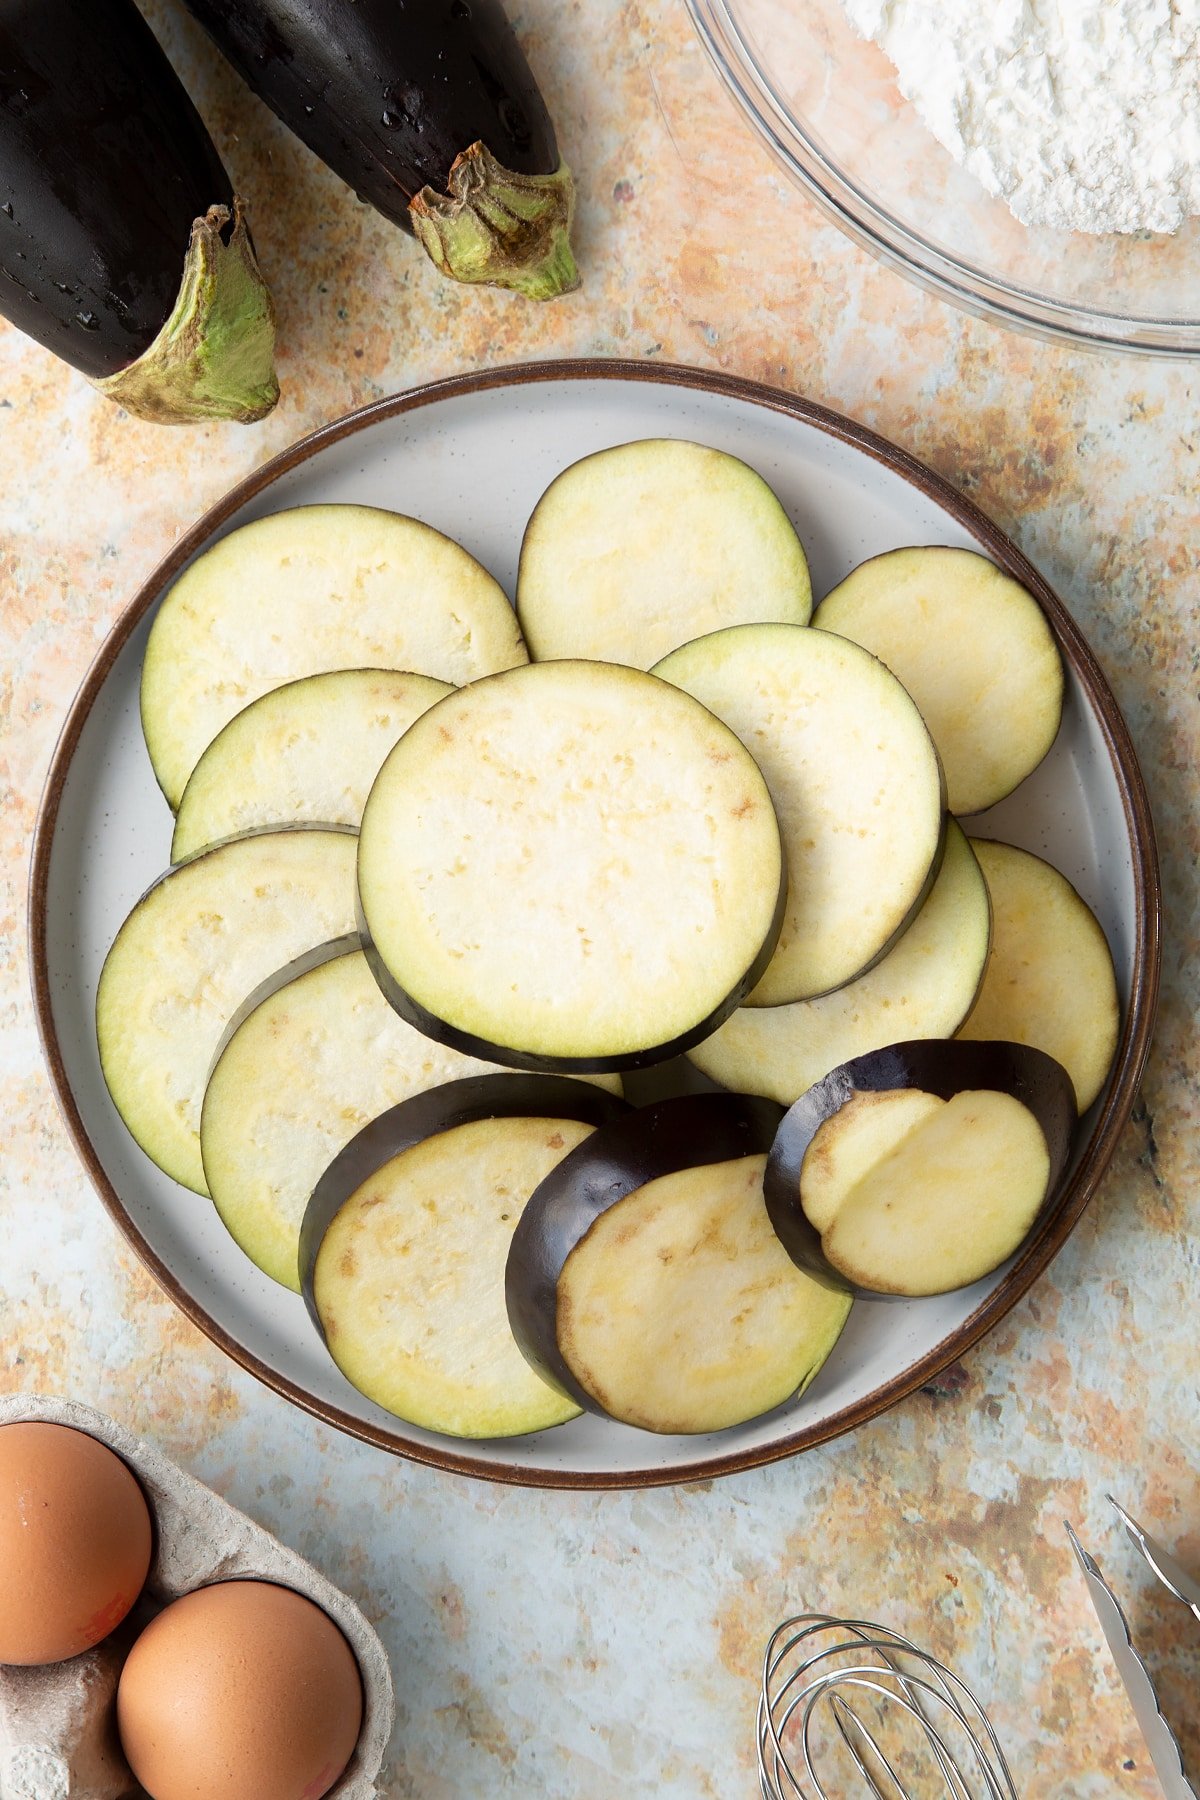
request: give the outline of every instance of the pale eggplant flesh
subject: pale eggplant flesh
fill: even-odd
[[[356,1137],[318,1184],[307,1213],[301,1243],[305,1301],[334,1361],[359,1392],[398,1417],[442,1435],[474,1439],[528,1435],[568,1422],[580,1409],[530,1367],[513,1338],[504,1301],[504,1269],[511,1237],[525,1203],[548,1171],[601,1123],[623,1110],[623,1102],[583,1082],[499,1074],[453,1082],[392,1108]]]
[[[690,1059],[705,1076],[733,1090],[764,1093],[787,1106],[793,1103],[832,1068],[900,1039],[949,1037],[962,1025],[978,994],[989,949],[991,926],[988,891],[981,869],[958,823],[948,820],[945,852],[939,874],[921,912],[890,954],[859,979],[831,995],[780,1007],[742,1007],[711,1037],[688,1052]]]
[[[188,779],[175,821],[170,860],[175,864],[211,845],[248,831],[305,822],[358,826],[374,774],[412,719],[450,691],[449,685],[429,677],[386,669],[330,670],[280,685],[248,704],[216,734]]]
[[[652,672],[690,694],[730,728],[760,766],[776,810],[789,871],[789,894],[778,947],[748,1004],[766,1009],[813,999],[846,986],[882,960],[916,918],[936,879],[944,852],[946,826],[941,768],[933,742],[911,697],[885,666],[858,646],[829,632],[788,624],[751,623],[721,629],[684,645],[656,664]]]
[[[728,453],[681,439],[643,439],[594,453],[562,471],[543,494],[527,524],[521,548],[516,597],[518,615],[534,660],[582,657],[647,669],[687,641],[728,626],[766,620],[806,625],[813,607],[806,554],[780,501],[757,471]]]
[[[1032,594],[986,558],[967,549],[933,546],[893,550],[862,563],[823,600],[813,619],[814,627],[843,635],[877,656],[910,691],[939,750],[946,776],[949,809],[958,816],[990,808],[1017,787],[1048,753],[1061,723],[1064,683],[1062,660],[1048,618]]]
[[[740,1003],[770,959],[779,929],[785,882],[778,827],[764,777],[732,732],[678,688],[629,667],[565,659],[510,669],[449,695],[413,723],[384,764],[368,798],[359,838],[358,883],[363,947],[390,1002],[415,1028],[466,1053],[517,1068],[575,1073],[617,1072],[661,1062],[703,1039]]]
[[[179,809],[188,780],[220,732],[250,704],[285,684],[327,672],[376,668],[407,671],[455,685],[528,661],[509,599],[494,578],[461,545],[421,521],[380,508],[348,503],[317,503],[274,512],[227,532],[197,557],[167,591],[157,609],[143,661],[140,696],[142,727],[155,773],[173,811]]]
[[[115,1106],[135,1140],[160,1169],[197,1193],[207,1195],[200,1141],[201,1109],[206,1082],[228,1027],[249,995],[283,965],[354,930],[355,837],[345,829],[307,826],[236,837],[167,872],[132,909],[109,950],[101,972],[96,999],[96,1032],[102,1073]]]
[[[1053,1207],[1071,1151],[1075,1122],[1073,1090],[1067,1073],[1052,1057],[1023,1045],[1000,1041],[969,1043],[952,1040],[915,1040],[872,1051],[834,1069],[799,1098],[782,1120],[769,1157],[764,1185],[767,1209],[777,1235],[797,1266],[833,1287],[878,1298],[904,1299],[917,1297],[882,1280],[872,1284],[853,1279],[826,1254],[825,1236],[807,1215],[802,1201],[806,1159],[823,1127],[859,1098],[909,1091],[930,1097],[936,1110],[970,1093],[1010,1097],[1035,1121],[1045,1151],[1044,1190],[1036,1196],[1024,1229],[997,1262],[1011,1254]],[[919,1130],[922,1122],[916,1116],[905,1125]],[[930,1287],[921,1292],[947,1291]]]
[[[300,1228],[299,1257],[301,1287],[309,1313],[323,1338],[325,1334],[312,1290],[317,1255],[329,1225],[349,1196],[387,1161],[431,1137],[477,1121],[502,1117],[562,1118],[600,1127],[630,1112],[623,1098],[585,1082],[557,1075],[501,1074],[470,1077],[445,1083],[397,1104],[366,1125],[334,1158],[315,1185]]]
[[[212,1068],[204,1096],[200,1134],[205,1177],[216,1209],[236,1242],[263,1272],[299,1293],[298,1236],[313,1186],[333,1158],[375,1117],[415,1095],[473,1075],[506,1073],[496,1066],[463,1057],[410,1028],[389,1005],[369,971],[356,937],[323,946],[275,973],[234,1015]],[[616,1077],[592,1077],[613,1092],[621,1091]]]
[[[1121,1006],[1111,949],[1099,921],[1065,876],[1043,859],[1017,846],[976,838],[971,844],[988,886],[994,923],[991,947],[978,996],[956,1035],[962,1040],[1007,1038],[1037,1047],[1061,1062],[1072,1079],[1081,1116],[1096,1101],[1108,1078],[1116,1054],[1121,1028]]]

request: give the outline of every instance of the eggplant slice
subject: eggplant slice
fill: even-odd
[[[966,1018],[980,988],[991,936],[987,887],[968,842],[957,823],[950,820],[941,870],[924,907],[894,949],[867,974],[835,993],[813,1000],[775,1008],[743,1007],[705,1041],[688,1051],[689,1058],[707,1077],[735,1090],[767,1095],[788,1106],[836,1065],[904,1036],[938,1038],[952,1035]]]
[[[1064,682],[1062,660],[1045,614],[1030,592],[988,560],[970,551],[945,546],[894,550],[863,563],[826,597],[814,616],[813,625],[849,638],[879,658],[910,692],[928,726],[944,765],[950,811],[963,816],[990,807],[1015,789],[1049,752],[1061,722]]]
[[[271,411],[279,392],[273,365],[275,323],[272,303],[254,255],[242,209],[203,123],[134,0],[28,0],[0,8],[0,312],[129,412],[161,424],[223,419],[252,423]]]
[[[510,1436],[546,1429],[578,1414],[578,1406],[539,1376],[516,1348],[505,1307],[504,1274],[509,1245],[529,1196],[555,1165],[597,1127],[625,1112],[625,1102],[586,1083],[551,1077],[507,1074],[455,1081],[394,1107],[360,1132],[321,1177],[306,1213],[300,1245],[306,1303],[338,1366],[361,1392],[399,1417],[430,1430],[471,1438]]]
[[[412,721],[452,690],[448,684],[426,676],[382,670],[360,669],[320,673],[271,690],[237,714],[205,750],[187,782],[175,822],[171,858],[174,864],[226,839],[253,830],[303,823],[341,824],[357,828],[372,784],[381,764]]]
[[[689,639],[729,626],[763,620],[806,625],[811,611],[811,588],[804,550],[776,495],[753,469],[728,454],[683,440],[651,439],[611,448],[587,457],[561,473],[538,502],[523,537],[517,591],[517,611],[534,660],[575,657],[626,664],[645,670]]]
[[[1065,1069],[1044,1053],[1013,1043],[971,1043],[919,1040],[872,1052],[830,1072],[789,1110],[775,1138],[764,1183],[768,1215],[796,1265],[817,1278],[840,1280],[850,1291],[899,1297],[925,1296],[967,1286],[991,1272],[1015,1252],[1057,1189],[1069,1155],[1075,1121],[1073,1091]]]
[[[872,966],[911,923],[932,886],[942,849],[944,813],[941,771],[932,741],[916,707],[898,681],[871,655],[836,635],[783,625],[751,624],[697,638],[656,665],[654,673],[692,695],[731,728],[762,769],[779,819],[788,869],[787,910],[777,950],[748,1004],[770,1007],[809,999],[842,987]]]
[[[851,1308],[846,1294],[797,1270],[777,1239],[765,1211],[762,1188],[766,1157],[782,1113],[772,1102],[733,1094],[662,1100],[599,1129],[559,1164],[535,1192],[514,1235],[506,1279],[509,1314],[515,1337],[534,1367],[582,1406],[643,1429],[670,1434],[714,1432],[758,1416],[804,1391],[824,1363]]]
[[[384,216],[416,234],[436,265],[452,278],[512,288],[530,298],[549,299],[579,285],[569,238],[575,201],[573,181],[559,157],[553,125],[501,0],[353,0],[185,0],[250,87],[300,139]]]
[[[133,1137],[161,1170],[197,1193],[207,1194],[200,1147],[201,1106],[208,1075],[228,1023],[246,997],[273,972],[309,949],[354,931],[355,835],[343,830],[297,829],[236,839],[166,874],[137,904],[120,929],[100,973],[96,1017],[101,1068],[113,1102]]]
[[[196,559],[165,595],[152,627],[143,666],[140,702],[143,730],[157,779],[173,809],[178,809],[187,780],[207,747],[236,714],[266,692],[302,677],[332,670],[372,668],[413,671],[455,685],[528,661],[515,616],[502,589],[481,565],[455,542],[417,520],[375,508],[327,503],[283,511],[235,529]]]
[[[450,695],[414,723],[383,766],[362,817],[358,877],[365,946],[387,998],[417,1028],[466,1052],[517,1067],[609,1072],[664,1060],[707,1034],[757,981],[776,941],[783,893],[782,851],[769,793],[756,765],[728,729],[681,691],[644,673],[601,663],[561,661],[512,670]]]
[[[319,963],[310,958],[272,978],[233,1023],[207,1085],[201,1121],[201,1148],[208,1187],[222,1222],[252,1261],[274,1280],[299,1292],[298,1245],[303,1215],[318,1179],[337,1154],[375,1117],[411,1097],[463,1078],[502,1070],[432,1041],[402,1020],[385,1000],[356,941],[324,948]],[[592,1077],[611,1092],[619,1092],[618,1077]]]
[[[1074,1085],[1080,1115],[1087,1110],[1103,1088],[1115,1057],[1120,1030],[1120,1005],[1112,956],[1100,924],[1070,883],[1052,866],[1031,853],[1003,843],[975,839],[971,841],[990,891],[994,925],[991,950],[977,1001],[957,1035],[962,1039],[1007,1039],[1043,1050],[1066,1068]]]

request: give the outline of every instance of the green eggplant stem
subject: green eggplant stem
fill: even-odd
[[[446,195],[426,186],[409,203],[414,231],[438,269],[455,280],[510,288],[530,299],[549,300],[581,285],[570,242],[575,196],[574,182],[565,164],[549,175],[524,175],[507,170],[479,141],[458,155],[449,173]]]
[[[193,223],[180,291],[172,313],[150,347],[128,367],[93,383],[97,390],[143,420],[160,423],[189,423],[220,419],[252,424],[268,414],[280,396],[274,368],[275,318],[272,300],[254,255],[239,198],[229,206],[215,205]],[[233,228],[227,243],[222,234],[232,218]]]

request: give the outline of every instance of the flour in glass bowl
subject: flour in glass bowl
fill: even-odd
[[[874,39],[896,64],[899,87],[945,148],[1025,223],[1088,232],[1172,232],[1200,209],[1200,0],[842,0],[850,21],[862,36]]]

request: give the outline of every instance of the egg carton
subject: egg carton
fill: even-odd
[[[384,1646],[357,1606],[302,1558],[148,1444],[87,1405],[57,1398],[18,1395],[0,1399],[0,1425],[29,1421],[49,1421],[87,1433],[112,1449],[138,1478],[154,1520],[154,1555],[143,1595],[123,1625],[92,1650],[60,1663],[38,1667],[0,1666],[0,1800],[146,1800],[121,1753],[115,1718],[115,1698],[121,1667],[140,1630],[169,1602],[196,1588],[222,1580],[254,1578],[277,1583],[307,1596],[337,1623],[354,1652],[362,1678],[365,1711],[359,1738],[348,1768],[329,1793],[330,1800],[373,1800],[395,1713],[394,1687]]]

